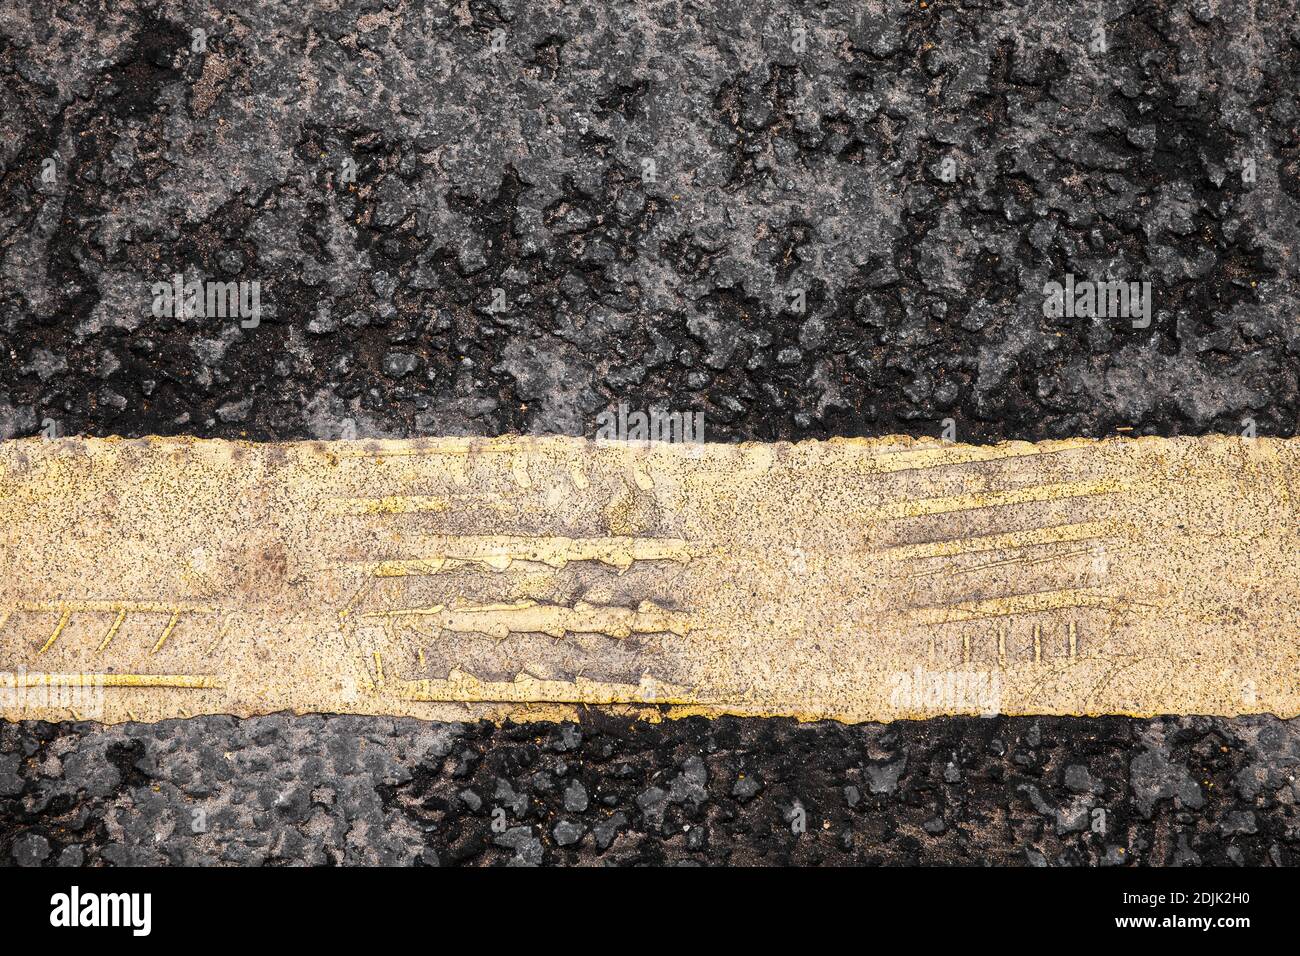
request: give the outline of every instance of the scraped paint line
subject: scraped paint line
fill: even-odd
[[[983,552],[1026,548],[1034,546],[1109,537],[1119,534],[1122,527],[1118,522],[1094,521],[1090,522],[1069,523],[1009,532],[900,545],[887,548],[881,552],[882,556],[894,560],[905,561],[958,556]]]
[[[1074,608],[1109,608],[1117,604],[1117,599],[1093,589],[1059,589],[1046,591],[1025,593],[972,601],[910,609],[908,613],[922,624],[933,625],[953,623],[983,618],[1011,616],[1019,614]]]
[[[1127,489],[1123,483],[1110,478],[1087,482],[1072,482],[1036,485],[1012,490],[970,493],[952,496],[904,500],[887,505],[876,511],[876,516],[886,521],[1040,502],[1055,502],[1078,498],[1121,494]]]

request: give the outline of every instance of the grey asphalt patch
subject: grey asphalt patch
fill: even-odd
[[[703,412],[713,439],[939,432],[950,417],[961,440],[1215,431],[1293,434],[1300,391],[1296,240],[1300,224],[1300,108],[1292,79],[1300,72],[1295,6],[1056,3],[792,6],[779,0],[685,8],[678,4],[475,3],[444,8],[347,0],[335,11],[277,3],[123,5],[110,15],[74,3],[60,19],[20,5],[0,28],[6,136],[0,142],[0,352],[10,364],[0,382],[0,434],[32,434],[48,419],[65,432],[273,438],[524,432],[594,433],[597,412],[618,403]],[[1152,282],[1156,311],[1147,329],[1122,318],[1046,318],[1043,285],[1069,276]],[[234,319],[154,316],[152,283],[203,280],[260,283],[262,311],[256,328]]]
[[[598,717],[579,725],[441,725],[405,719],[276,716],[254,719],[198,718],[143,725],[6,724],[0,727],[0,750],[12,756],[0,778],[0,854],[10,864],[431,864],[900,863],[1073,865],[1295,864],[1298,858],[1300,722],[1261,718],[1217,719],[949,718],[885,725],[798,724],[787,720],[690,719],[653,726]]]

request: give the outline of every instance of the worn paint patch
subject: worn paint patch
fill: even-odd
[[[733,714],[868,721],[963,713],[1053,714],[1300,713],[1299,440],[1211,437],[1000,444],[981,448],[896,438],[765,445],[648,445],[559,438],[445,439],[260,445],[188,439],[19,441],[0,444],[0,713],[8,718],[150,720],[207,713],[333,712],[409,715],[434,719],[566,717],[583,705],[664,716]]]

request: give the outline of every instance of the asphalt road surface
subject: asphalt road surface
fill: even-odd
[[[905,433],[981,441],[1131,434],[1296,434],[1300,403],[1300,25],[1295,4],[1080,2],[790,3],[343,2],[330,11],[291,3],[5,4],[0,30],[0,436],[185,434],[250,440],[597,432],[599,413],[619,405],[701,413],[712,442]],[[578,724],[493,727],[354,717],[195,718],[152,725],[0,725],[0,861],[29,865],[101,863],[734,863],[1289,864],[1300,858],[1300,722],[1271,718],[952,718],[864,726],[728,719],[630,723],[594,713]],[[1150,284],[1151,318],[1045,315],[1043,285],[1070,275]],[[238,315],[221,317],[160,308],[158,287],[180,282],[244,282]]]

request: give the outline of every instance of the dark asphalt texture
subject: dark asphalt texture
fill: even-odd
[[[342,0],[337,10],[283,2],[46,4],[0,0],[0,438],[41,433],[283,439],[522,433],[595,434],[598,413],[615,405],[702,412],[710,441],[939,433],[949,418],[958,440],[1216,432],[1296,435],[1300,411],[1300,13],[1295,2],[844,2],[430,3]],[[1300,722],[1261,718],[980,718],[856,726],[734,719],[627,724],[594,713],[580,725],[464,726],[350,717],[203,718],[148,726],[0,725],[0,862],[36,865],[99,863],[632,863],[1291,864],[1300,859]],[[1066,275],[1151,282],[1156,312],[1148,329],[1121,318],[1046,318],[1041,286]],[[261,283],[260,320],[154,316],[150,286],[172,277]]]
[[[0,725],[0,849],[19,864],[645,864],[1290,865],[1300,861],[1296,776],[1300,768],[1300,722],[1268,718],[946,718],[881,725],[798,724],[791,720],[691,719],[650,724],[595,715],[578,724],[478,725],[435,724],[409,719],[334,717],[201,718],[109,727],[35,723]]]

